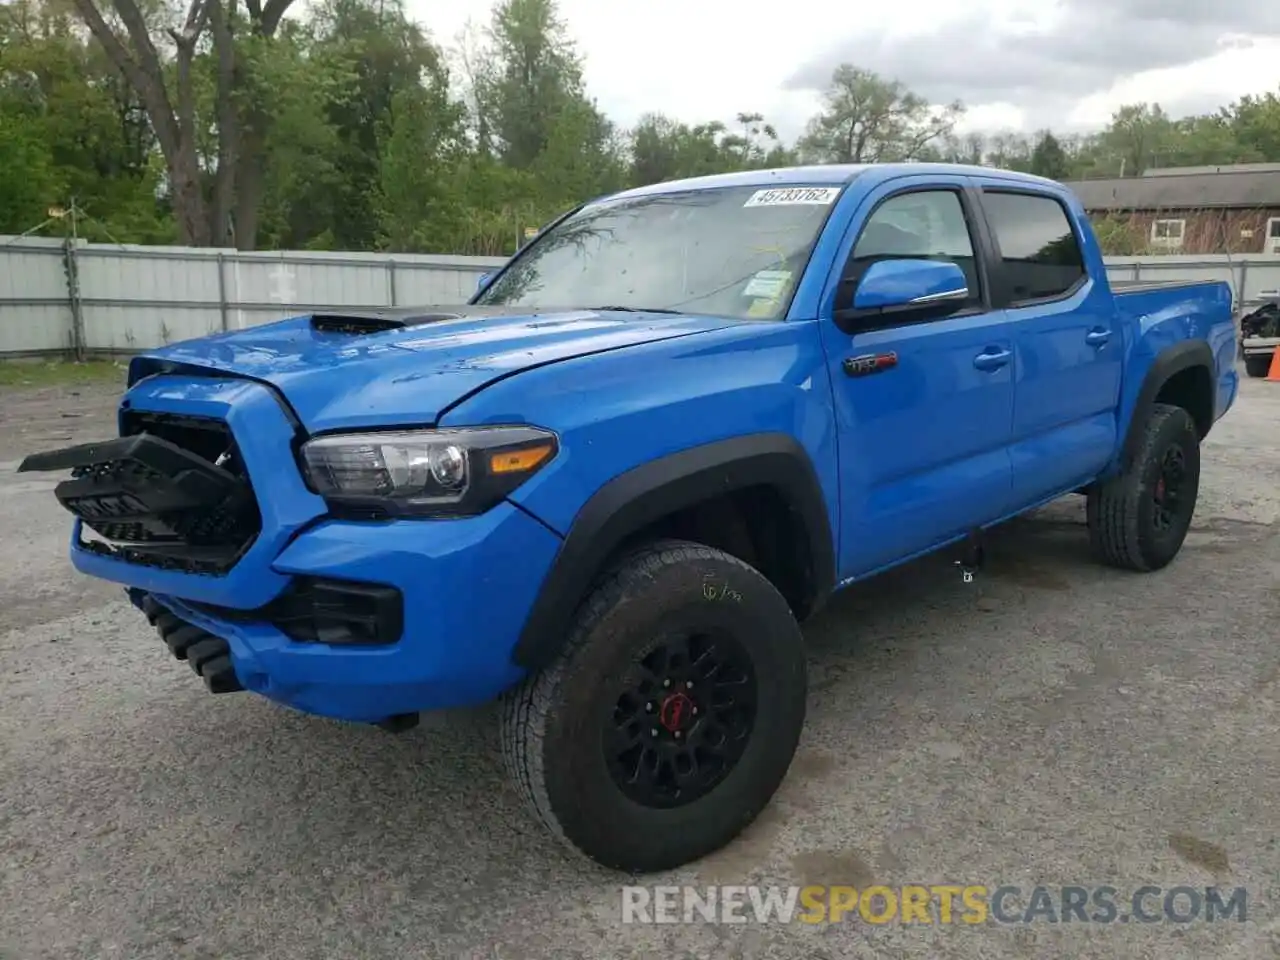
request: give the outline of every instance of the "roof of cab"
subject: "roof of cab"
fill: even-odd
[[[616,193],[602,199],[616,199],[674,192],[734,187],[765,187],[795,184],[820,184],[845,185],[864,174],[874,174],[877,182],[905,175],[934,173],[939,175],[996,177],[1030,184],[1061,186],[1053,181],[1029,174],[989,167],[958,164],[917,162],[898,162],[893,163],[808,165],[708,175],[647,185]]]

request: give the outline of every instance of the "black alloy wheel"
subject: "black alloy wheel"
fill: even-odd
[[[699,800],[723,780],[742,756],[755,726],[758,678],[743,646],[731,637],[699,635],[668,638],[654,647],[639,664],[640,677],[619,696],[605,731],[606,762],[618,788],[633,801],[647,807],[673,807]]]

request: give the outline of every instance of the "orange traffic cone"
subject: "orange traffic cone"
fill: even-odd
[[[1274,352],[1267,376],[1265,378],[1266,381],[1275,382],[1280,382],[1280,346],[1277,346]]]

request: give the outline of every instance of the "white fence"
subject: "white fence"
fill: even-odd
[[[473,294],[479,275],[503,264],[503,258],[346,253],[288,252],[241,253],[237,251],[76,243],[73,247],[55,239],[0,238],[0,357],[69,352],[130,353],[165,343],[236,329],[318,309],[461,304]],[[1280,256],[1205,256],[1109,257],[1108,274],[1114,280],[1224,279],[1232,284],[1237,304],[1249,304],[1280,288]]]
[[[1225,281],[1231,285],[1234,302],[1238,310],[1258,303],[1265,297],[1273,297],[1280,293],[1280,255],[1255,255],[1246,257],[1225,255],[1156,255],[1106,258],[1108,278],[1114,281],[1136,281],[1147,282],[1201,280]]]
[[[80,243],[70,246],[59,240],[0,238],[0,356],[34,355],[81,350],[93,353],[129,353],[166,343],[244,327],[324,308],[375,309],[398,305],[462,304],[474,293],[480,275],[506,262],[503,258],[291,251],[251,253],[221,250]]]

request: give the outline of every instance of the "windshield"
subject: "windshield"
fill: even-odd
[[[542,236],[476,299],[477,304],[540,308],[614,308],[698,313],[745,319],[778,320],[784,314],[840,186],[814,185],[762,189],[758,187],[711,189],[603,201],[580,210]]]

